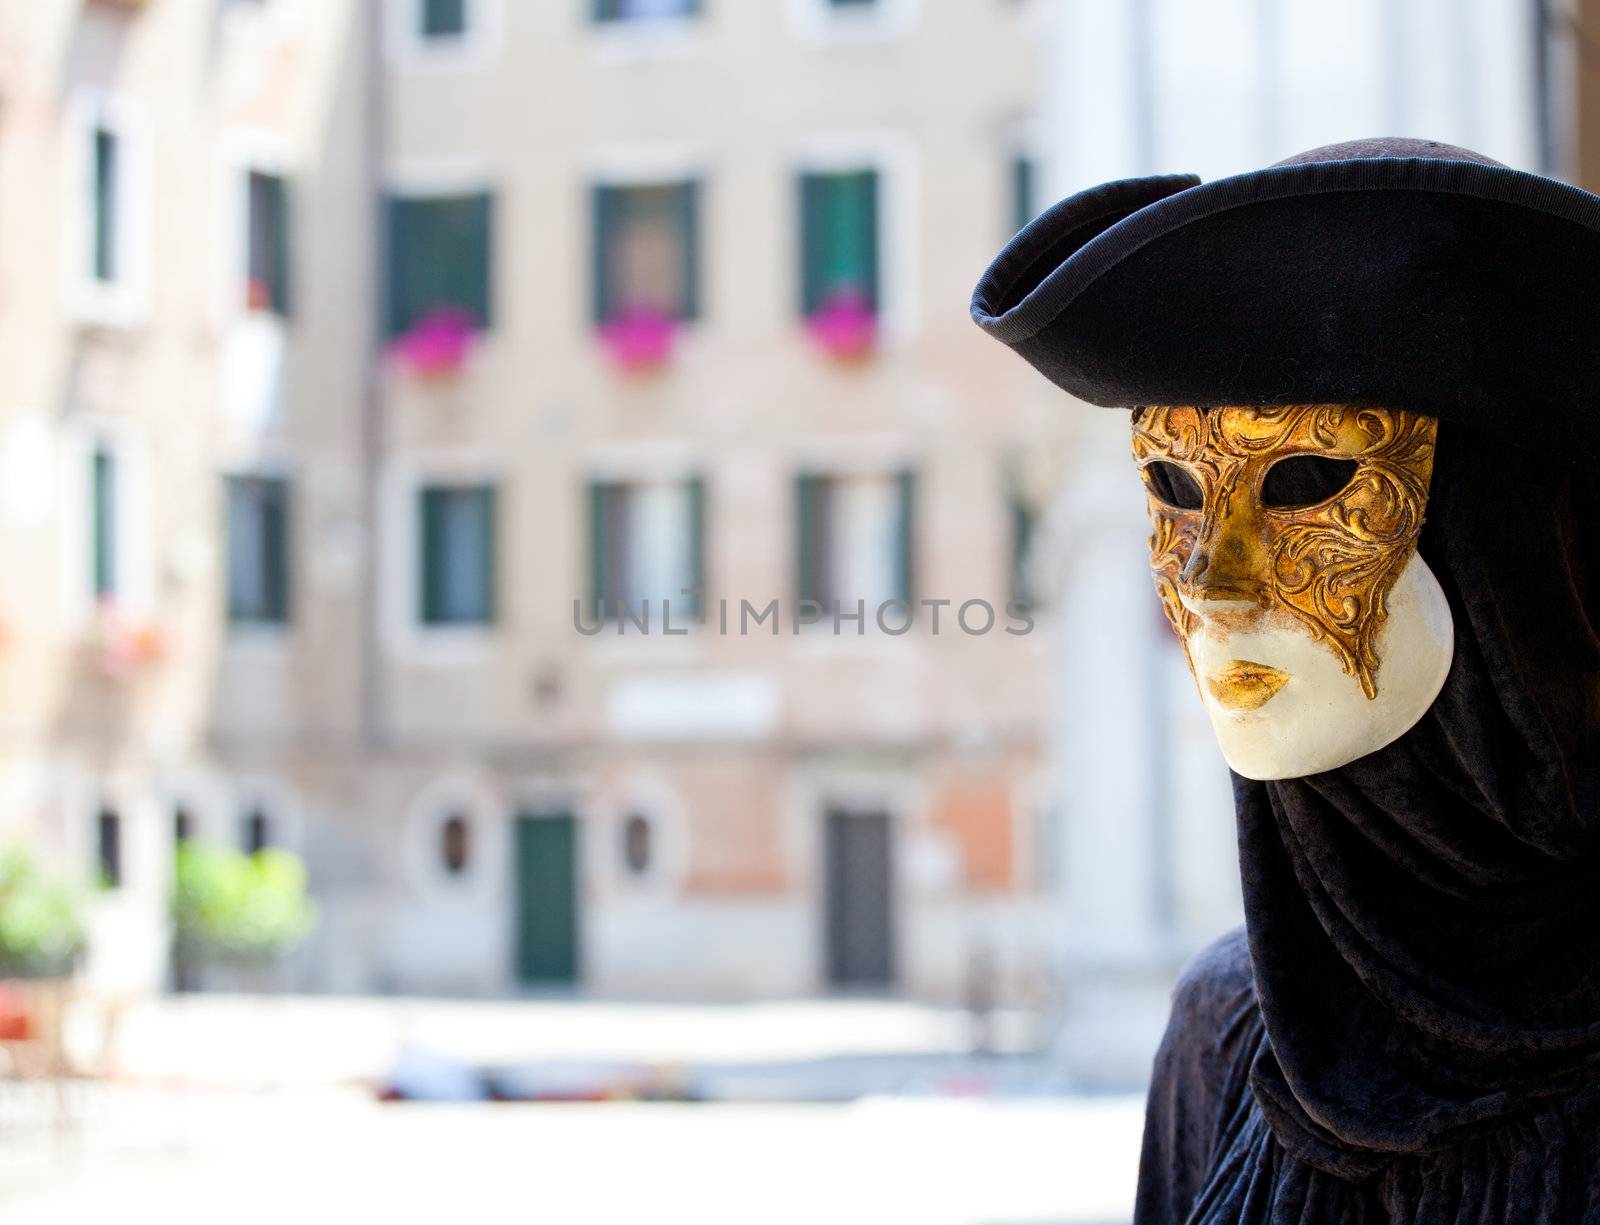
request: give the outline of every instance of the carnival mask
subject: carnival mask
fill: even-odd
[[[1134,414],[1133,451],[1147,489],[1152,567],[1166,614],[1178,633],[1224,756],[1234,771],[1253,780],[1299,777],[1342,766],[1397,739],[1421,718],[1441,689],[1453,655],[1453,623],[1443,591],[1416,549],[1428,493],[1437,429],[1436,419],[1401,410],[1317,405],[1225,408],[1149,407]]]

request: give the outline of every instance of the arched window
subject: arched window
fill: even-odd
[[[440,861],[445,874],[450,877],[460,877],[468,870],[471,860],[471,828],[466,817],[459,813],[453,813],[444,820],[440,827],[439,842]]]
[[[635,877],[643,876],[651,870],[653,857],[653,832],[651,824],[645,816],[636,812],[627,816],[622,826],[622,854],[624,866],[630,876]]]

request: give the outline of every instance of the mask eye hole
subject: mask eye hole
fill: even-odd
[[[1328,500],[1348,486],[1359,468],[1358,461],[1322,455],[1302,454],[1284,458],[1268,469],[1262,484],[1261,499],[1263,505],[1279,509],[1306,507]]]
[[[1157,499],[1169,506],[1184,510],[1199,510],[1203,508],[1204,498],[1200,485],[1187,471],[1177,464],[1166,461],[1156,460],[1144,465],[1142,470],[1147,486]]]

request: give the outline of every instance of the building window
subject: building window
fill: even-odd
[[[698,184],[692,181],[643,185],[600,185],[594,189],[594,318],[601,323],[642,310],[680,320],[696,318],[699,312],[698,261]]]
[[[420,535],[420,620],[426,627],[490,625],[494,618],[495,489],[489,485],[439,486],[424,487],[419,493]]]
[[[623,866],[630,877],[636,878],[644,876],[651,870],[653,858],[653,830],[650,821],[644,816],[636,812],[627,816],[622,827],[622,852]]]
[[[797,586],[799,599],[813,601],[829,612],[836,606],[853,612],[858,600],[864,604],[869,624],[880,606],[892,600],[913,601],[913,549],[914,475],[907,471],[892,475],[863,477],[802,474],[797,483]]]
[[[686,480],[630,483],[595,481],[589,487],[591,613],[598,617],[620,618],[624,615],[661,617],[663,602],[668,601],[674,629],[698,615],[703,605],[704,563],[704,483],[699,477]]]
[[[420,33],[425,38],[461,38],[467,33],[467,0],[420,0]]]
[[[876,6],[879,0],[827,0],[828,6],[835,10],[868,10]]]
[[[289,581],[289,485],[286,478],[232,475],[226,481],[227,605],[230,623],[284,625],[288,619]]]
[[[114,455],[106,446],[96,446],[91,455],[91,540],[92,592],[98,600],[114,599],[118,590],[118,514],[117,463]]]
[[[439,838],[440,863],[445,875],[458,879],[466,872],[470,864],[471,838],[471,828],[466,818],[459,814],[452,814],[440,825]]]
[[[270,819],[262,809],[256,807],[248,813],[243,824],[242,837],[242,848],[246,854],[254,854],[271,847],[273,843]]]
[[[95,280],[104,284],[114,283],[121,278],[121,254],[119,240],[119,209],[121,202],[121,145],[118,135],[98,124],[92,131],[92,176],[91,180],[92,272]]]
[[[701,0],[595,0],[593,10],[595,22],[617,22],[652,21],[682,19],[697,16],[701,10]]]
[[[388,242],[388,300],[384,314],[389,337],[405,334],[418,322],[445,312],[463,314],[474,328],[487,328],[491,323],[492,224],[493,196],[489,193],[431,197],[391,197],[387,204]]]
[[[1033,508],[1014,479],[1008,480],[1007,501],[1009,525],[1009,602],[1021,611],[1033,607],[1033,596],[1030,590],[1029,577],[1031,553],[1036,531],[1036,518]]]
[[[250,170],[246,177],[246,231],[247,253],[245,304],[247,310],[287,315],[289,287],[289,213],[286,180],[281,176]]]
[[[1011,161],[1011,215],[1012,233],[1018,231],[1031,222],[1038,213],[1037,184],[1037,163],[1031,156],[1017,155]]]
[[[97,816],[96,831],[96,876],[100,887],[108,889],[120,888],[123,883],[122,832],[120,815],[112,809],[101,809]]]
[[[846,300],[859,301],[875,312],[879,310],[880,286],[880,262],[878,246],[879,175],[871,170],[830,173],[803,173],[800,180],[801,210],[801,311],[807,318],[831,304]]]

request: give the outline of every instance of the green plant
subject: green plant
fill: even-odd
[[[274,958],[292,950],[314,927],[318,918],[314,901],[306,895],[306,871],[300,859],[282,850],[266,849],[251,854],[187,841],[177,851],[173,905],[175,940],[188,959],[258,961]]]
[[[70,886],[42,872],[29,848],[19,845],[0,850],[0,975],[39,977],[67,973],[83,950],[84,938],[80,896]]]

